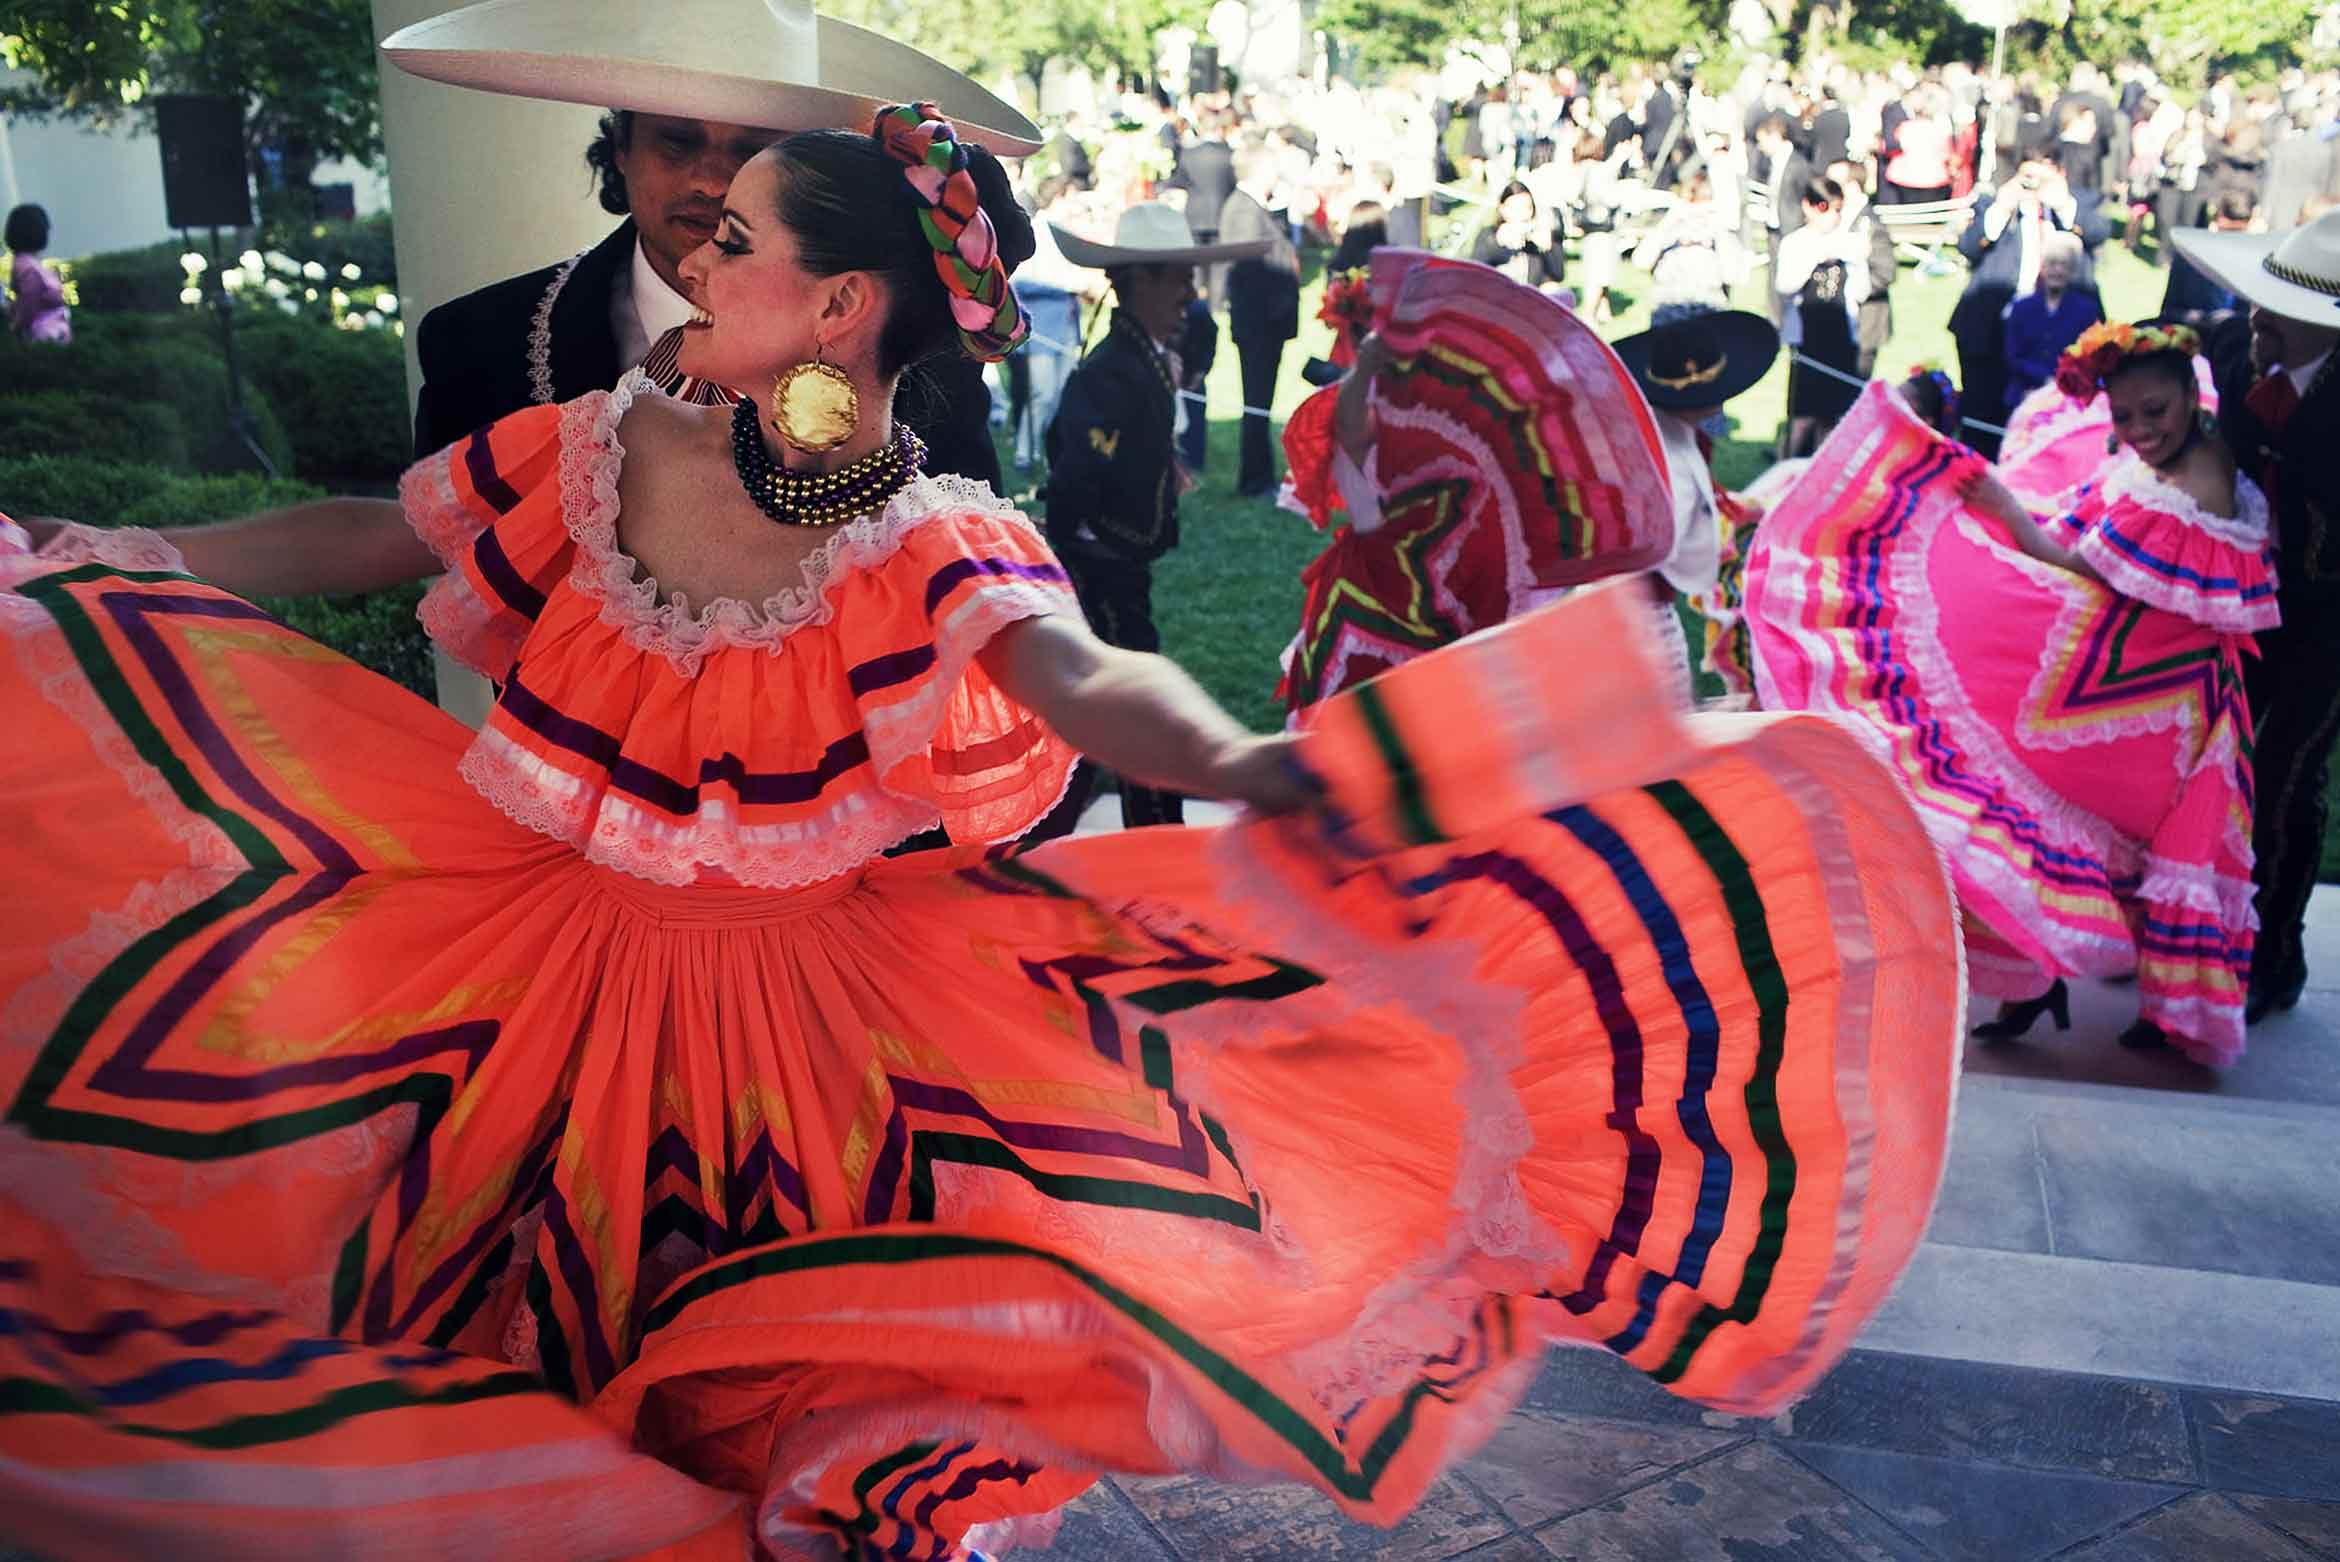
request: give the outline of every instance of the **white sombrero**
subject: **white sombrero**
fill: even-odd
[[[2173,234],[2177,250],[2220,285],[2251,303],[2282,316],[2317,325],[2340,328],[2340,208],[2305,225],[2275,233],[2220,232],[2208,230],[2181,230]]]
[[[1006,156],[1028,155],[1040,145],[1039,131],[1024,115],[961,73],[905,44],[813,12],[809,0],[484,0],[394,32],[381,46],[392,63],[418,77],[503,94],[784,130],[834,128],[867,131],[879,109],[894,103],[933,102],[967,141]]]
[[[1266,239],[1198,245],[1184,214],[1166,203],[1151,201],[1129,206],[1119,215],[1112,244],[1105,244],[1082,237],[1052,222],[1051,226],[1064,257],[1076,265],[1100,269],[1132,265],[1188,263],[1196,265],[1256,258],[1266,253],[1273,241]]]

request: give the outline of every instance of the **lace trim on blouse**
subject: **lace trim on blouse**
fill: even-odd
[[[802,584],[777,591],[758,604],[722,597],[695,609],[684,594],[663,597],[657,583],[618,543],[619,478],[626,453],[617,430],[634,398],[657,387],[635,369],[613,391],[586,396],[564,405],[559,440],[559,493],[564,523],[579,550],[570,578],[573,587],[601,604],[601,617],[638,649],[660,655],[682,676],[695,676],[709,654],[726,646],[776,652],[797,629],[833,620],[832,588],[840,579],[890,560],[910,534],[926,524],[980,515],[1032,529],[1029,519],[982,483],[953,476],[920,475],[874,515],[840,526],[801,564]]]
[[[2124,498],[2203,531],[2212,538],[2247,555],[2256,556],[2266,547],[2271,534],[2270,511],[2264,494],[2246,475],[2236,473],[2236,516],[2218,516],[2181,489],[2157,476],[2133,451],[2111,466],[2099,489],[2108,506]]]

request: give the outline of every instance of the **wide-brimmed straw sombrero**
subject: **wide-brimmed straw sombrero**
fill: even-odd
[[[1755,385],[1764,377],[1776,357],[1780,343],[1779,331],[1766,319],[1748,312],[1719,310],[1703,313],[1618,340],[1611,345],[1654,409],[1695,410],[1718,407]]]
[[[783,130],[835,128],[867,131],[880,108],[902,102],[931,102],[956,125],[960,138],[1001,155],[1020,156],[1038,149],[1040,132],[1024,115],[959,71],[891,38],[813,12],[809,0],[486,0],[398,30],[381,44],[386,58],[414,76],[495,93]]]
[[[2302,226],[2270,233],[2179,230],[2173,236],[2177,250],[2215,282],[2248,302],[2285,317],[2317,325],[2340,328],[2340,208]]]
[[[1198,245],[1184,214],[1163,202],[1142,202],[1126,208],[1117,221],[1113,243],[1090,240],[1057,224],[1050,224],[1064,258],[1077,265],[1105,270],[1123,266],[1185,263],[1197,265],[1254,258],[1264,255],[1274,241],[1266,239]]]

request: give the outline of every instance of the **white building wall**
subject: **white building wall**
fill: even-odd
[[[105,132],[75,122],[0,115],[0,212],[28,202],[44,206],[52,222],[52,254],[68,257],[147,245],[173,236],[166,219],[159,145],[151,134],[126,121]],[[25,79],[22,73],[0,71],[0,81],[13,85]]]

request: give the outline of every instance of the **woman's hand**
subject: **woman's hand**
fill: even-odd
[[[1392,369],[1397,361],[1396,354],[1377,333],[1369,333],[1358,343],[1352,372],[1362,379],[1368,381]]]
[[[1225,799],[1238,802],[1265,816],[1297,811],[1312,801],[1312,792],[1294,763],[1299,736],[1287,733],[1270,736],[1249,735],[1226,744],[1213,767],[1216,792]]]
[[[1989,466],[1978,461],[1968,464],[1960,482],[1959,490],[1962,501],[1970,508],[1992,514],[2004,514],[2010,507],[2021,508],[2011,491]]]

